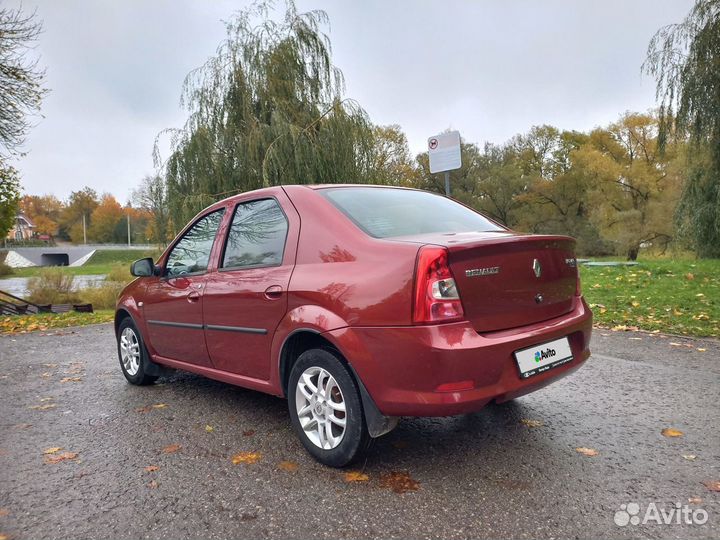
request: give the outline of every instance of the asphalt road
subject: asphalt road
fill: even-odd
[[[88,538],[499,538],[720,538],[720,495],[703,484],[720,481],[720,342],[595,330],[592,357],[579,372],[541,391],[505,405],[493,405],[476,414],[440,419],[404,419],[394,433],[375,441],[366,462],[357,466],[368,480],[348,483],[344,472],[323,467],[312,460],[292,433],[285,401],[181,372],[150,388],[126,385],[119,369],[111,326],[106,325],[0,338],[0,534],[13,539]],[[613,520],[622,504],[639,503],[641,518],[650,503],[669,512],[675,502],[708,512],[705,525],[656,524],[617,526]],[[255,463],[232,464],[231,457],[241,452],[254,453]],[[685,433],[671,439],[660,434],[668,426]],[[599,453],[591,458],[575,450],[582,446]],[[405,473],[416,482],[400,481],[390,473]],[[181,446],[173,453],[162,452],[170,445]],[[63,447],[53,454],[42,454],[53,447]]]

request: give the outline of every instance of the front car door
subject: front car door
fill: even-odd
[[[166,358],[211,367],[203,331],[203,294],[214,245],[225,209],[210,212],[196,221],[175,244],[166,258],[161,276],[151,279],[144,296],[144,316],[147,324],[149,344],[158,355]]]
[[[227,232],[217,271],[208,275],[203,306],[206,338],[209,354],[215,368],[259,380],[268,380],[270,372],[270,350],[274,331],[287,311],[287,290],[294,265],[299,229],[299,216],[284,192],[280,188],[270,197],[241,201],[235,207],[227,228]]]

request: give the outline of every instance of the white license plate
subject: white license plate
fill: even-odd
[[[520,371],[521,377],[527,378],[574,360],[567,337],[552,341],[516,351],[514,355]]]

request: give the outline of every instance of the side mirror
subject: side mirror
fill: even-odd
[[[151,257],[140,259],[132,263],[131,268],[131,274],[136,277],[144,277],[151,276],[155,275],[155,266]]]

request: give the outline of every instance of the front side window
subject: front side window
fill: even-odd
[[[288,229],[288,225],[285,215],[275,199],[262,199],[238,204],[227,236],[227,241],[222,263],[222,268],[226,269],[248,267],[275,266],[282,264],[285,242]]]
[[[201,273],[207,270],[214,240],[225,209],[220,209],[205,216],[196,222],[174,246],[167,259],[166,276],[175,277],[183,275]]]

